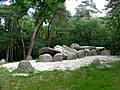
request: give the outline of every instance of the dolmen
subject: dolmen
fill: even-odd
[[[111,54],[110,50],[108,50],[104,47],[87,46],[81,46],[78,44],[74,43],[69,46],[71,47],[69,47],[65,45],[62,46],[58,45],[57,45],[53,48],[48,47],[44,47],[39,50],[39,60],[37,61],[44,62],[53,62],[65,60],[71,60],[79,58],[82,58],[86,56],[90,56],[101,55],[105,55],[110,56]]]

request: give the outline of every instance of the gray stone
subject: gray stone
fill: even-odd
[[[62,52],[63,58],[63,60],[67,60],[68,54],[69,52],[66,50]]]
[[[62,53],[58,53],[54,55],[53,60],[54,61],[62,61],[63,60],[63,56]]]
[[[83,50],[85,51],[85,56],[91,56],[91,51],[88,49]]]
[[[25,60],[22,61],[21,60],[18,66],[17,70],[22,73],[28,73],[34,71],[34,69],[29,61]]]
[[[78,58],[83,58],[85,55],[85,51],[83,50],[79,50],[77,54]]]
[[[49,54],[44,54],[39,56],[39,61],[44,62],[52,62],[53,60],[52,56]]]
[[[54,50],[60,51],[61,53],[66,50],[62,47],[63,46],[57,45],[54,47]]]
[[[63,45],[63,48],[67,51],[63,53],[67,54],[66,55],[67,57],[67,60],[77,59],[77,50],[67,47],[69,46]]]
[[[80,50],[80,48],[79,44],[74,43],[72,44],[71,44],[70,48],[77,49],[75,50]]]
[[[91,64],[94,65],[100,65],[100,60],[97,58],[93,60]]]
[[[0,64],[5,64],[6,62],[5,58],[4,60],[3,58],[0,62]]]
[[[59,55],[62,55],[64,61],[65,60],[67,59],[67,55],[68,51],[65,49],[63,49],[65,48],[59,45],[57,45],[53,48],[56,50],[60,51],[60,53],[59,54],[57,53]],[[54,54],[54,56],[55,56],[55,55]]]
[[[101,51],[105,50],[105,47],[96,47],[97,50]]]
[[[103,50],[102,52],[101,50],[101,55],[105,55],[110,56],[111,54],[110,50]]]
[[[44,47],[40,49],[39,52],[40,55],[45,54],[51,54],[49,55],[53,56],[57,53],[60,53],[60,51],[54,49],[49,47]]]
[[[70,60],[77,59],[77,54],[72,52],[69,52],[67,55],[67,60]]]
[[[71,49],[73,49],[65,45],[63,45],[63,48],[68,51]]]
[[[89,49],[89,50],[96,49],[96,47],[94,46],[80,46],[81,51],[82,50]]]
[[[67,47],[69,46],[63,45],[63,48],[69,52],[76,53],[77,55],[77,50],[72,48]]]
[[[100,55],[101,53],[99,49],[96,49],[97,55]]]
[[[91,56],[97,55],[97,51],[94,49],[92,50],[91,51]]]
[[[33,60],[33,59],[30,54],[29,56],[27,56],[26,60]]]

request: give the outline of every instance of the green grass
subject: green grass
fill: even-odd
[[[96,68],[96,66],[91,66],[78,69],[77,69],[73,71],[68,70],[66,71],[57,71],[59,70],[41,72],[37,74],[32,75],[27,77],[21,76],[14,76],[14,78],[11,74],[13,73],[10,73],[6,70],[2,68],[0,68],[0,90],[120,90],[120,62],[116,62],[111,64],[112,66],[112,68],[108,68],[102,69]]]

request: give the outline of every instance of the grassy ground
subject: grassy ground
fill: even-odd
[[[46,72],[41,72],[37,74],[26,77],[20,76],[12,76],[7,70],[0,68],[0,90],[120,90],[120,62],[115,62],[117,63],[112,63],[112,68],[108,68],[100,69],[96,68],[96,66],[91,66],[78,69],[77,69],[73,71],[56,71],[58,70]]]

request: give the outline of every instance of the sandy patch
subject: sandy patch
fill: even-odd
[[[65,60],[57,62],[36,62],[36,60],[29,60],[31,64],[35,69],[35,70],[40,71],[47,71],[45,70],[50,71],[57,69],[55,70],[71,70],[82,67],[90,65],[92,61],[96,58],[100,58],[98,59],[102,61],[113,62],[115,61],[118,60],[116,61],[120,60],[120,57],[110,56],[88,56],[80,59],[70,60]],[[0,67],[2,67],[7,68],[10,72],[16,69],[17,69],[19,62],[14,62],[16,63],[10,63],[1,65]]]

